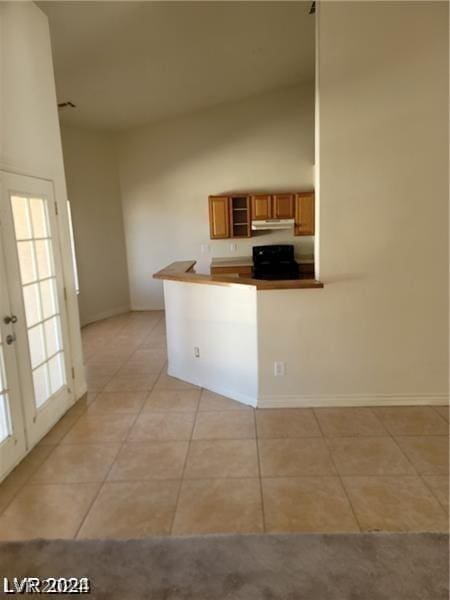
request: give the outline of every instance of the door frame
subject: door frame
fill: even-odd
[[[64,262],[58,218],[59,214],[53,183],[49,180],[3,171],[0,175],[1,182],[0,217],[2,224],[2,240],[6,262],[6,270],[10,291],[10,301],[19,319],[19,325],[16,329],[19,376],[21,382],[26,434],[28,449],[32,448],[51,428],[75,401],[72,382],[72,351],[69,327],[69,315],[65,282]],[[66,374],[66,385],[40,407],[36,407],[35,401],[28,339],[16,239],[10,198],[13,194],[29,197],[34,195],[48,199],[48,212],[51,235],[53,239],[53,255],[55,267],[57,294],[61,319],[61,332],[63,343]]]
[[[0,335],[3,342],[3,353],[5,373],[8,393],[8,406],[11,430],[10,435],[0,443],[0,482],[9,473],[27,452],[27,444],[21,387],[19,377],[15,343],[10,345],[6,343],[6,335],[16,335],[14,323],[6,324],[4,320],[5,316],[11,315],[11,310],[7,286],[0,286]],[[0,281],[6,281],[6,268],[1,237],[0,238]]]

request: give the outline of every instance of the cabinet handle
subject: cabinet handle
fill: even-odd
[[[6,344],[9,345],[13,344],[16,340],[16,336],[13,334],[9,334],[6,338]]]

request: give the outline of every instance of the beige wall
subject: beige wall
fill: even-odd
[[[314,93],[312,84],[220,106],[185,117],[130,131],[117,137],[117,145],[127,246],[132,308],[137,309],[157,309],[163,307],[162,282],[152,280],[152,274],[172,261],[195,258],[202,266],[213,256],[243,256],[251,254],[251,246],[257,243],[290,242],[296,244],[298,251],[312,252],[313,238],[296,238],[289,232],[270,233],[246,240],[210,240],[207,197],[211,194],[235,191],[277,189],[313,189],[314,135]],[[201,244],[209,244],[211,254],[201,254]],[[237,250],[231,254],[230,242],[237,243]]]
[[[129,310],[129,291],[123,223],[117,165],[112,141],[108,134],[63,127],[62,134],[68,193],[71,204],[78,268],[80,292],[79,296],[80,316],[83,325],[90,322]]]
[[[320,213],[320,273],[326,287],[322,290],[258,293],[261,405],[350,404],[443,402],[448,388],[448,15],[446,3],[420,2],[320,2],[319,23]],[[273,377],[274,360],[286,360],[286,377]]]
[[[66,210],[67,197],[50,39],[48,20],[42,11],[32,2],[0,2],[0,169],[14,173],[51,180],[54,187],[55,199],[59,206],[59,221],[64,271],[64,281],[68,296],[67,302],[72,358],[75,369],[74,393],[78,399],[86,390],[81,347],[79,316],[72,267],[69,232]]]

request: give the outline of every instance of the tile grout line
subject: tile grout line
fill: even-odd
[[[416,475],[420,480],[426,489],[430,492],[432,496],[437,502],[440,508],[441,508],[445,515],[449,516],[448,515],[432,488],[426,481],[424,478],[425,474],[421,474],[418,469],[406,453],[401,447],[393,434],[390,434],[397,448],[400,450],[414,470]],[[434,437],[432,436],[410,436],[413,437]],[[436,437],[442,437],[441,435]],[[448,475],[445,476],[448,478]]]
[[[192,481],[227,480],[246,480],[250,479],[255,480],[259,478],[258,476],[249,476],[243,475],[241,476],[213,476],[185,478],[184,481],[188,482]],[[337,479],[340,477],[336,474],[320,475],[309,474],[307,475],[271,475],[264,479],[295,479],[317,479],[332,478]],[[83,484],[93,484],[106,482],[106,480],[91,480],[87,481],[80,481],[72,482],[68,481],[62,482],[39,481],[33,482],[28,482],[28,486],[39,486],[56,485],[61,486]],[[160,477],[144,479],[132,478],[134,479],[118,479],[110,480],[111,483],[130,483],[142,481],[162,482],[165,481],[178,481],[180,478],[173,477]],[[386,479],[395,479],[399,475],[385,475],[381,476],[373,475],[368,476],[364,475],[349,476],[353,479],[377,478],[382,477]],[[189,441],[187,440],[172,440],[169,442],[156,442],[159,443],[181,443]],[[114,461],[118,458],[116,454]],[[410,475],[404,477],[415,477]],[[248,437],[246,441],[251,441]],[[446,477],[442,475],[439,477]]]
[[[188,459],[191,447],[192,438],[196,423],[200,405],[201,399],[204,389],[200,387],[200,392],[197,404],[197,408],[194,414],[194,418],[192,424],[190,436],[188,441],[187,448],[180,479],[179,484],[172,520],[169,533],[170,536],[173,536],[173,530],[178,509],[180,496],[181,496],[182,485],[185,480],[185,472]]]
[[[257,460],[258,469],[261,504],[262,517],[263,533],[267,533],[267,525],[265,511],[264,498],[262,478],[261,464],[259,448],[259,441],[257,423],[256,412],[257,408],[253,408],[254,417],[255,437]]]
[[[140,348],[143,344],[138,344],[128,357],[123,361],[117,369],[112,374],[104,385],[97,390],[93,390],[91,391],[97,395],[99,395],[104,392],[106,387],[111,381],[119,372],[123,367]],[[124,331],[128,324],[129,323],[123,323],[119,328],[116,333],[116,335],[120,335]],[[156,328],[162,320],[162,315],[159,321],[156,321],[149,331],[148,335],[150,335]],[[130,311],[129,315],[131,315],[133,311]],[[89,393],[89,389],[87,389],[87,393]],[[103,320],[107,322],[107,319]],[[160,371],[158,375],[159,376],[161,371]],[[161,370],[164,368],[163,366]]]
[[[359,520],[356,513],[355,507],[354,507],[342,477],[338,469],[331,451],[330,448],[328,438],[324,434],[319,420],[317,416],[314,407],[312,410],[313,415],[326,446],[331,461],[333,465],[340,483],[341,487],[348,502],[355,521],[360,533],[363,533],[363,529]]]
[[[447,504],[447,509],[443,506],[437,495],[430,484],[429,485],[425,479],[425,475],[420,475],[419,473],[419,477],[424,485],[430,492],[444,512],[448,519],[449,514],[448,510],[448,506]],[[442,475],[446,478],[447,484],[448,482],[448,476]]]
[[[79,525],[74,534],[73,539],[77,539],[80,532],[87,519],[87,518],[106,483],[108,479],[110,473],[112,469],[115,464],[118,457],[128,440],[129,435],[137,420],[142,411],[143,405],[138,413],[136,413],[134,418],[131,422],[127,432],[122,442],[119,446],[118,451],[115,457],[101,482],[100,481],[99,487],[84,515]],[[157,378],[149,391],[150,394],[156,384]],[[160,372],[161,373],[164,367],[163,366]],[[137,347],[135,351],[137,351]]]
[[[445,404],[441,405],[427,405],[429,406],[433,409],[436,414],[437,414],[446,422],[448,427],[450,426],[450,424],[446,417],[445,417],[436,409],[439,407],[449,407],[449,404]]]
[[[37,471],[44,463],[56,449],[56,445],[52,447],[51,452],[49,452],[29,475],[24,481],[17,489],[12,495],[10,499],[3,508],[0,512],[0,517],[3,516],[6,511],[19,494],[25,487],[30,481]],[[15,469],[21,465],[23,461],[21,461],[5,479],[0,484],[0,486],[7,481],[8,477],[9,477],[13,474]],[[37,447],[35,446],[30,452],[27,456]],[[23,460],[27,459],[25,457]]]
[[[90,512],[99,496],[101,491],[106,483],[110,473],[122,449],[126,442],[126,437],[120,444],[117,452],[111,464],[107,470],[103,479],[99,482],[99,486],[97,491],[87,509],[79,525],[74,534],[73,539],[76,539],[80,532]],[[135,417],[130,424],[127,434],[128,434],[134,424],[136,420],[138,415],[136,413]]]
[[[430,492],[432,496],[437,502],[439,506],[447,517],[448,519],[448,513],[447,513],[431,487],[427,483],[424,479],[424,477],[419,471],[407,454],[401,447],[393,433],[384,424],[380,418],[380,420],[383,426],[386,430],[389,437],[391,437],[394,443],[401,453],[406,459],[413,469],[416,475],[420,480],[428,491]],[[419,436],[397,436],[400,437],[432,437],[434,436],[421,435]],[[370,409],[373,414],[375,413],[374,409]],[[409,475],[403,475],[412,477],[415,475]],[[436,437],[442,437],[441,435]]]
[[[67,413],[63,414],[61,418],[54,425],[20,462],[18,464],[13,470],[0,484],[0,486],[7,481],[7,480],[14,472],[14,470],[18,468],[29,455],[37,449],[40,444],[43,447],[51,446],[51,450],[38,464],[25,479],[24,481],[13,494],[10,499],[0,512],[0,516],[2,516],[19,494],[31,480],[37,472],[56,450],[62,440],[75,425],[84,413],[84,411],[74,418],[74,422],[67,432],[62,436],[60,441],[56,444],[41,444],[42,441],[63,418]],[[79,400],[83,399],[83,395]],[[71,408],[77,404],[75,403]]]
[[[91,390],[97,396],[105,392],[105,388],[118,373],[123,367],[140,348],[141,344],[136,346],[136,347],[127,358],[123,360],[119,367],[115,370],[106,383],[98,390]],[[164,366],[163,366],[158,373],[154,383],[151,389],[147,395],[149,395],[153,389],[157,379],[158,379]],[[118,329],[117,334],[119,334],[124,330],[128,323],[125,323]],[[149,335],[152,333],[159,323],[161,321],[157,321],[150,330]],[[125,393],[119,391],[116,393]],[[86,392],[89,393],[89,388]],[[94,401],[98,399],[96,397]]]

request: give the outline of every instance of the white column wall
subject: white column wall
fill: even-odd
[[[78,307],[73,274],[68,221],[66,207],[67,195],[58,115],[48,19],[34,2],[0,2],[0,169],[11,172],[49,180],[53,183],[55,198],[58,204],[60,232],[64,267],[64,277],[68,298],[67,302],[73,364],[75,371],[74,391],[77,399],[86,392],[82,353]]]
[[[164,285],[168,354],[169,359],[168,374],[249,405],[256,406],[258,393],[257,334],[257,318],[256,291],[253,287],[240,285],[222,286],[195,284],[180,282],[165,281]],[[196,358],[194,354],[194,347],[199,348],[200,357]]]

